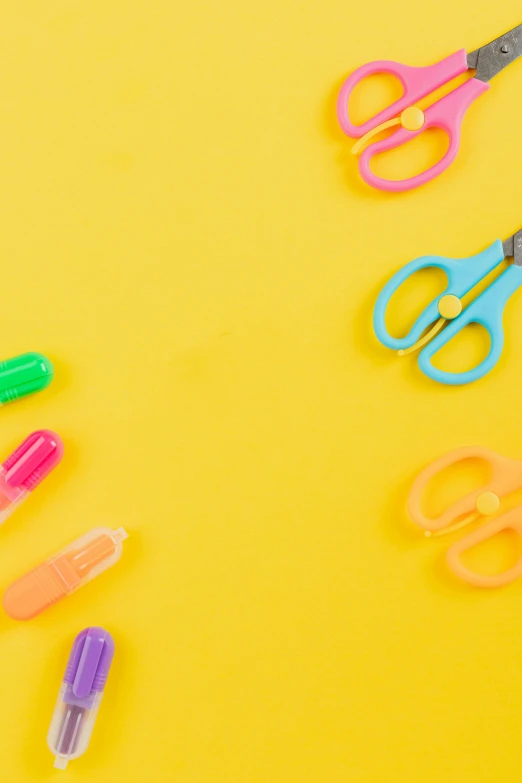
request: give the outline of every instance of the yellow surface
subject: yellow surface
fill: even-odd
[[[505,71],[466,116],[461,154],[449,173],[420,191],[394,196],[373,192],[356,179],[356,163],[335,119],[335,98],[343,78],[360,63],[383,57],[426,65],[464,46],[473,49],[522,21],[520,3],[439,2],[436,7],[408,0],[217,2],[32,1],[4,4],[0,12],[2,356],[40,349],[56,364],[56,381],[48,391],[2,411],[2,455],[35,427],[56,427],[67,443],[65,463],[1,530],[0,567],[3,586],[58,547],[97,524],[124,525],[130,533],[120,565],[28,625],[1,619],[0,754],[4,781],[150,781],[154,783],[480,783],[519,780],[522,689],[522,581],[505,590],[479,591],[451,579],[443,561],[450,537],[428,541],[404,519],[405,495],[415,473],[437,455],[466,443],[483,444],[509,456],[522,457],[522,294],[515,295],[505,316],[506,349],[496,372],[469,388],[448,388],[428,382],[417,370],[415,355],[402,358],[378,345],[371,328],[372,307],[380,287],[403,263],[425,252],[467,257],[522,225],[521,61]],[[54,772],[44,738],[74,633],[95,622],[113,631],[118,650],[90,750],[65,773]],[[459,346],[449,363],[466,355]]]

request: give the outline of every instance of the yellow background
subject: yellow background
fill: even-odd
[[[461,444],[476,443],[522,459],[522,294],[514,297],[505,316],[507,346],[497,371],[473,387],[447,388],[427,381],[412,358],[400,360],[374,340],[370,316],[379,287],[405,262],[425,252],[467,257],[522,226],[522,62],[504,71],[466,116],[462,151],[451,171],[421,190],[393,197],[363,186],[335,117],[335,96],[345,75],[366,61],[383,57],[427,65],[462,47],[474,49],[522,21],[519,3],[320,0],[150,2],[31,0],[0,9],[1,358],[29,350],[41,350],[54,360],[57,375],[50,390],[2,410],[2,456],[35,427],[56,428],[67,445],[63,464],[0,531],[1,586],[96,524],[125,525],[130,534],[121,563],[91,585],[27,625],[0,620],[2,781],[57,781],[45,736],[73,636],[87,624],[102,624],[116,636],[117,654],[89,752],[66,772],[69,781],[183,783],[485,782],[519,780],[522,689],[522,581],[498,592],[467,588],[448,575],[442,558],[451,538],[427,542],[404,520],[404,498],[416,472],[435,457]]]

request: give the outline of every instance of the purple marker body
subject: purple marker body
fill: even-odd
[[[91,627],[83,630],[75,639],[66,670],[47,738],[48,745],[55,758],[54,767],[65,770],[70,759],[75,759],[84,753],[89,743],[114,653],[114,641],[108,632],[98,627]]]

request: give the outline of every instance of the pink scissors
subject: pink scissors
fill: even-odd
[[[364,181],[372,187],[392,192],[406,191],[427,183],[443,172],[454,160],[459,149],[461,126],[466,110],[476,98],[489,89],[489,81],[522,54],[522,24],[514,29],[468,55],[464,49],[460,50],[439,62],[427,67],[413,67],[386,60],[371,62],[359,68],[349,76],[342,86],[338,99],[337,108],[338,118],[342,129],[348,136],[359,139],[352,151],[356,155],[362,150],[359,160],[359,170]],[[389,180],[379,177],[371,171],[370,165],[373,158],[377,155],[405,144],[427,129],[432,127],[441,128],[449,137],[449,148],[439,162],[417,175],[403,180]],[[363,78],[377,73],[388,73],[398,78],[404,89],[402,97],[361,125],[354,125],[349,118],[348,107],[349,98],[354,88]],[[469,69],[475,70],[475,75],[423,111],[414,104]],[[370,139],[384,130],[395,126],[399,127],[389,138],[366,145]]]

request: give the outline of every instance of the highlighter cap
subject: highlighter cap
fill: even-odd
[[[62,460],[64,449],[63,443],[57,434],[49,430],[38,430],[29,435],[11,455],[4,461],[2,466],[5,471],[5,483],[11,487],[33,491]]]
[[[64,682],[72,687],[73,695],[79,699],[84,699],[93,692],[103,692],[114,654],[114,642],[112,637],[107,631],[100,627],[88,627],[76,636],[67,665],[64,677]]]
[[[37,353],[26,353],[0,362],[0,404],[5,404],[11,402],[42,390],[51,383],[54,372],[52,363],[44,355]]]

